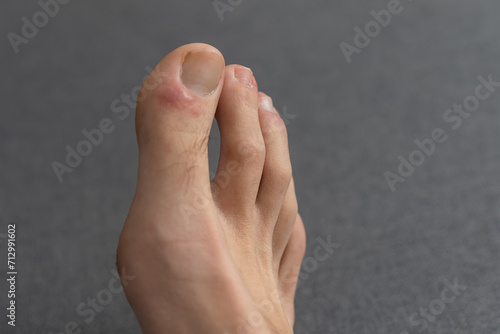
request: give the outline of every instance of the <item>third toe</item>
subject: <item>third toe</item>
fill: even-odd
[[[263,167],[262,178],[257,199],[257,205],[265,218],[271,221],[276,221],[280,212],[288,189],[292,178],[292,170],[289,153],[286,126],[274,107],[271,98],[265,94],[259,92],[259,102],[260,100],[259,114],[260,122],[265,145],[266,153],[265,162]]]

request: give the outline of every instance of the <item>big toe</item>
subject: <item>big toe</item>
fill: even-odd
[[[172,194],[189,187],[202,187],[209,184],[209,175],[207,145],[210,130],[222,87],[225,64],[222,54],[214,47],[204,44],[189,44],[178,48],[166,56],[153,70],[143,84],[138,97],[136,116],[136,129],[140,154],[138,184],[138,193],[145,189],[148,194],[160,195]]]

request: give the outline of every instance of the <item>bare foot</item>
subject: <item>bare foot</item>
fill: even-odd
[[[256,82],[250,70],[238,65],[225,66],[223,57],[218,50],[206,44],[189,44],[176,49],[159,63],[142,87],[137,107],[136,126],[140,155],[137,190],[120,238],[117,260],[119,269],[126,268],[126,273],[137,277],[125,287],[126,295],[145,333],[211,333],[215,334],[272,333],[292,333],[294,318],[294,297],[300,266],[305,250],[305,234],[303,224],[298,214],[287,141],[286,128],[268,96],[258,91]],[[218,122],[221,134],[221,151],[217,174],[212,181],[209,176],[207,144],[214,115]]]

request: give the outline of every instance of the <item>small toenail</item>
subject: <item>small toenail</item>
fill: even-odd
[[[241,66],[237,66],[234,71],[235,77],[239,82],[251,88],[253,88],[253,74],[251,70],[249,68]]]
[[[223,73],[225,65],[221,55],[216,52],[207,50],[190,52],[185,56],[182,68],[181,79],[184,85],[190,90],[198,94],[205,95],[211,94],[217,88]]]
[[[272,99],[268,96],[260,96],[260,106],[264,109],[271,112],[277,112],[273,105]]]

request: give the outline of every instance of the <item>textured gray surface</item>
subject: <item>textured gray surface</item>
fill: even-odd
[[[146,66],[154,66],[165,54],[181,44],[197,41],[213,44],[223,52],[228,63],[240,63],[253,68],[261,89],[273,97],[279,109],[297,117],[289,119],[290,142],[300,207],[307,228],[309,248],[307,256],[312,256],[318,238],[329,236],[342,246],[316,268],[312,259],[297,294],[297,333],[416,333],[424,326],[412,326],[407,318],[421,307],[438,306],[445,279],[467,285],[467,289],[427,324],[427,333],[490,334],[500,331],[500,233],[499,229],[500,155],[500,90],[492,96],[455,131],[442,119],[445,111],[474,92],[479,74],[500,80],[499,1],[490,0],[403,1],[404,10],[348,65],[338,45],[343,41],[353,43],[355,26],[363,26],[372,19],[369,12],[387,7],[387,1],[244,1],[220,21],[210,1],[169,2],[116,0],[108,1],[73,1],[61,7],[59,13],[16,55],[5,36],[0,45],[0,98],[4,109],[0,115],[0,233],[5,233],[7,222],[18,221],[18,324],[15,333],[61,333],[68,322],[77,321],[83,333],[137,333],[141,331],[122,293],[89,323],[75,311],[79,304],[106,287],[112,276],[117,240],[134,191],[137,159],[132,115],[121,121],[110,111],[111,102],[143,81]],[[81,130],[94,128],[105,116],[112,119],[117,128],[60,184],[49,165],[55,160],[64,160],[66,144],[73,147],[83,138]],[[416,147],[413,140],[429,138],[434,127],[444,129],[449,139],[392,193],[382,174],[387,170],[396,172],[399,154],[407,157]],[[36,2],[5,0],[0,6],[0,31],[20,33],[22,16],[30,17],[40,9]],[[5,310],[5,281],[1,280],[0,307]],[[0,316],[0,333],[12,332],[4,325],[4,310]],[[0,243],[2,259],[6,243]]]

